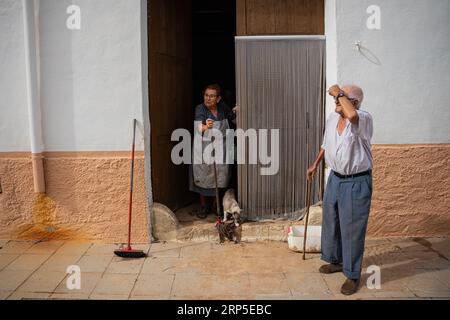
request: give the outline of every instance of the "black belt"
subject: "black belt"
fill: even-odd
[[[367,171],[355,174],[349,175],[342,175],[334,171],[333,172],[334,175],[342,179],[345,179],[359,177],[361,176],[370,175],[372,171],[371,170],[367,170]]]

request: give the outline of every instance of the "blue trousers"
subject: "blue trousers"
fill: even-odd
[[[361,270],[364,251],[365,238],[372,196],[372,174],[363,176],[344,179],[338,177],[331,171],[328,181],[323,202],[323,218],[321,242],[322,250],[322,254],[321,259],[329,263],[339,264],[343,264],[343,272],[347,278],[354,279],[359,279],[361,274]]]

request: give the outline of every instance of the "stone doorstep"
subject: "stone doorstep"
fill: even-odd
[[[280,220],[274,220],[258,222],[247,222],[242,225],[242,241],[246,242],[263,241],[279,241],[286,242],[288,229],[291,226],[304,225],[304,220],[300,221]],[[170,242],[174,240],[192,242],[215,241],[219,241],[218,233],[215,227],[215,222],[207,220],[209,222],[200,222],[188,225],[179,224],[179,227],[176,231],[176,238],[172,239],[164,239]],[[322,221],[322,208],[319,206],[311,206],[308,226],[321,225]],[[166,230],[170,232],[174,230]]]
[[[246,242],[261,241],[278,241],[287,242],[288,235],[287,237],[288,228],[291,226],[303,225],[303,221],[277,221],[273,222],[251,222],[243,224],[242,237],[242,241]],[[200,242],[209,241],[218,241],[219,239],[218,233],[213,223],[209,223],[207,224],[197,224],[199,225],[181,227],[178,232],[176,241]]]

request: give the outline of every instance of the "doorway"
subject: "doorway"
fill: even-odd
[[[201,103],[203,99],[202,91],[206,85],[217,83],[221,86],[223,93],[223,98],[229,107],[234,105],[236,99],[235,94],[235,46],[234,39],[236,35],[236,12],[235,1],[225,0],[217,0],[213,1],[201,0],[195,0],[192,5],[192,23],[193,27],[192,31],[193,75],[193,106]]]
[[[305,203],[306,195],[303,176],[309,163],[320,146],[323,129],[324,39],[318,48],[312,49],[291,41],[277,46],[279,40],[287,35],[298,36],[324,35],[324,0],[268,0],[265,6],[260,6],[257,1],[203,0],[148,0],[149,18],[149,83],[151,135],[151,155],[153,195],[154,201],[162,203],[174,211],[181,222],[196,220],[193,211],[198,200],[198,195],[189,191],[189,165],[174,165],[171,160],[171,150],[178,142],[171,142],[171,134],[175,129],[183,128],[193,132],[194,107],[202,102],[202,91],[207,84],[217,83],[222,87],[224,100],[230,107],[234,106],[236,88],[238,92],[240,128],[282,129],[282,148],[281,159],[287,159],[281,166],[275,182],[268,179],[253,178],[253,168],[243,166],[234,172],[234,184],[239,186],[238,198],[247,218],[256,220],[285,217],[294,218]],[[320,199],[323,192],[323,173],[313,189],[314,200]],[[235,41],[236,34],[248,39],[238,39],[238,57],[236,60]],[[297,70],[296,75],[312,74],[303,79],[292,76],[292,70]],[[248,110],[256,117],[244,117]],[[276,37],[272,39],[258,37],[268,35]],[[298,162],[298,154],[306,156]],[[236,69],[239,81],[236,86]],[[236,171],[240,172],[237,184]],[[262,39],[270,43],[259,43]],[[258,36],[256,40],[247,37]]]
[[[197,219],[195,213],[199,206],[198,194],[189,191],[189,165],[174,165],[171,160],[171,150],[178,142],[171,142],[171,134],[175,129],[184,128],[193,133],[194,107],[203,102],[203,90],[206,85],[217,83],[221,86],[224,103],[231,107],[235,105],[235,55],[234,38],[236,34],[236,8],[235,1],[225,0],[206,1],[202,0],[148,0],[149,82],[151,137],[151,155],[153,200],[167,206],[174,212],[181,223],[189,223]],[[237,181],[237,174],[235,169],[232,181]],[[210,214],[208,221],[215,218]]]

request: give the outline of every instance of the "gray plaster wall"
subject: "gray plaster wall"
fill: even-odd
[[[130,149],[132,134],[132,119],[136,118],[142,123],[143,96],[146,72],[142,70],[142,61],[148,57],[142,57],[141,42],[145,15],[141,15],[141,0],[39,0],[36,7],[39,11],[40,85],[40,98],[42,113],[43,138],[45,151],[118,151]],[[3,97],[0,99],[2,115],[0,119],[0,151],[26,151],[30,149],[26,93],[22,0],[1,0],[0,5],[0,86]],[[71,4],[79,6],[81,10],[81,30],[69,30],[66,25],[69,15],[66,11]],[[137,150],[143,150],[143,128],[140,124],[137,136]]]
[[[28,124],[28,115],[26,89],[25,66],[23,14],[21,1],[15,0],[1,0],[0,3],[0,151],[30,151],[30,144]]]
[[[362,107],[373,115],[375,128],[373,142],[377,144],[409,144],[450,143],[450,0],[327,0],[327,20],[335,18],[335,22],[327,21],[328,27],[327,31],[332,37],[336,36],[336,57],[332,51],[328,60],[331,70],[336,69],[337,82],[341,84],[350,83],[358,84],[364,89],[366,97]],[[366,10],[371,5],[378,5],[381,10],[381,30],[369,30],[365,24],[370,15]],[[361,41],[362,47],[360,52],[355,50],[354,41]],[[327,111],[331,113],[332,107],[328,101]]]

